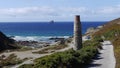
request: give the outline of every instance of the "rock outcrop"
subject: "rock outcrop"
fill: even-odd
[[[0,51],[8,49],[13,49],[17,47],[14,45],[14,40],[8,37],[0,31]]]
[[[91,27],[87,29],[86,34],[91,33],[92,33],[96,30],[95,29],[94,27]]]

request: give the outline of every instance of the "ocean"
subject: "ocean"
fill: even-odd
[[[14,39],[19,41],[20,40],[26,41],[27,40],[31,40],[38,41],[47,40],[48,38],[55,37],[64,37],[66,38],[70,36],[73,36],[73,22],[56,22],[52,23],[48,22],[1,22],[0,25],[0,31],[1,31],[8,36],[14,36]],[[97,27],[97,26],[105,24],[107,22],[82,22],[82,34],[84,34],[89,27]]]

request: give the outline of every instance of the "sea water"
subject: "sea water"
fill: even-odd
[[[56,22],[52,23],[48,22],[1,22],[0,25],[0,31],[1,31],[8,36],[14,36],[14,39],[20,41],[18,40],[23,40],[23,41],[27,40],[31,40],[38,41],[47,40],[48,38],[55,37],[62,37],[66,38],[70,36],[73,36],[73,22]],[[82,34],[84,34],[89,27],[96,27],[104,24],[107,22],[82,22]]]

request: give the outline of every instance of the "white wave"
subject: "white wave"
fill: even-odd
[[[51,38],[69,38],[69,36],[14,36],[13,39],[17,41],[47,41]]]

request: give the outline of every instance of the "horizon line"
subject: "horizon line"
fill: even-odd
[[[37,23],[52,23],[49,21],[12,21],[6,22],[8,21],[2,21],[4,22],[1,21],[0,23],[34,23],[32,22]],[[75,22],[73,21],[54,21],[54,23],[64,23],[67,22],[65,23],[70,22]],[[83,22],[110,22],[108,21],[80,21]]]

